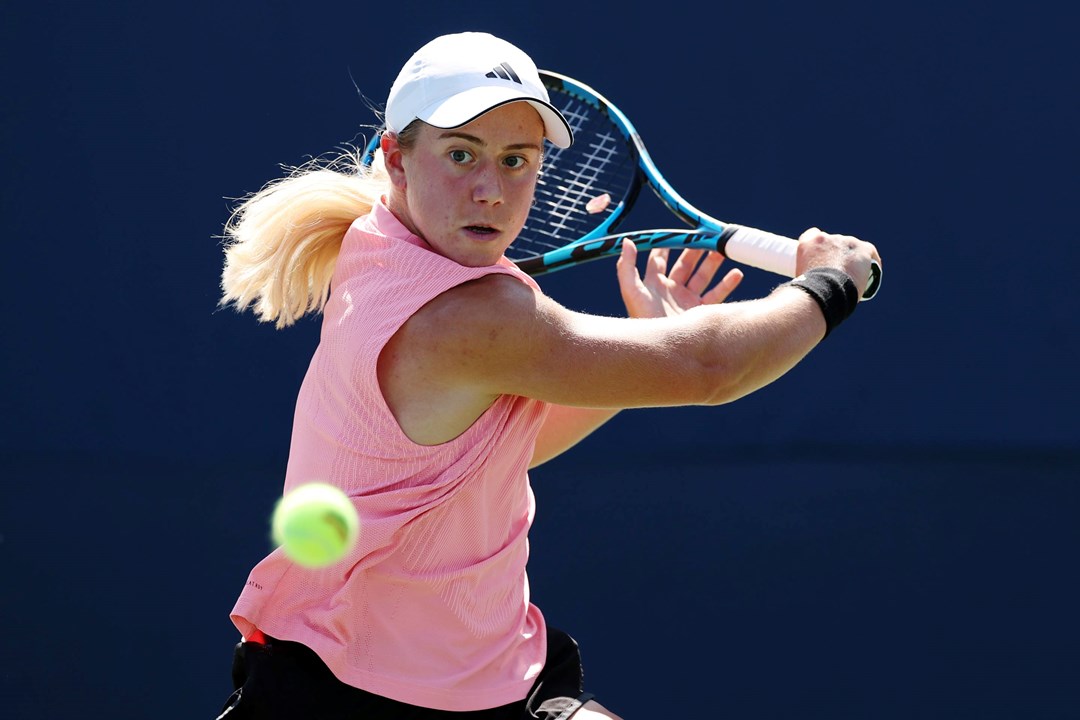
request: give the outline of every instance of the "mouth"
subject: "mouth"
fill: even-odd
[[[500,232],[498,229],[491,226],[483,225],[470,225],[463,227],[467,232],[473,235],[484,237],[488,237],[496,235]]]

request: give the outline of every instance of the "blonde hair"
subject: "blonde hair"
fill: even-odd
[[[330,285],[344,235],[355,219],[367,214],[389,187],[389,177],[383,165],[380,149],[370,167],[363,164],[363,150],[349,148],[330,158],[324,156],[292,168],[287,176],[271,181],[260,190],[244,198],[233,211],[224,229],[225,261],[221,277],[222,305],[233,304],[240,312],[251,307],[260,321],[274,322],[279,329],[291,325],[309,312],[321,312],[329,297]]]

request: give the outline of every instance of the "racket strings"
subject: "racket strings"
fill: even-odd
[[[552,100],[560,109],[574,132],[575,142],[569,149],[549,148],[537,184],[535,203],[523,230],[507,255],[513,260],[534,257],[577,240],[611,219],[636,182],[636,160],[629,151],[626,141],[604,114],[591,105],[570,96],[553,96]],[[611,196],[611,203],[596,202],[605,195]]]
[[[614,135],[608,134],[589,146],[589,152],[581,156],[575,165],[553,178],[546,175],[539,180],[537,191],[538,201],[545,210],[542,221],[536,228],[537,234],[549,236],[557,240],[580,236],[580,222],[583,210],[588,215],[587,206],[589,201],[603,193],[595,190],[601,186],[606,168],[616,153]]]

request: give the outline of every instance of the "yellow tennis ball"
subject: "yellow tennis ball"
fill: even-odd
[[[360,525],[356,509],[346,494],[336,487],[325,483],[313,482],[295,487],[276,503],[272,519],[272,538],[296,564],[309,568],[324,568],[342,559],[355,543],[359,535]]]

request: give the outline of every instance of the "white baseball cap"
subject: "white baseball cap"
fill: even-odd
[[[552,105],[533,61],[517,47],[488,33],[466,32],[438,37],[420,48],[403,67],[390,90],[386,105],[385,122],[389,130],[399,132],[417,118],[435,127],[447,129],[464,125],[496,107],[515,101],[526,101],[536,109],[543,121],[547,139],[560,148],[569,147],[573,141],[572,131],[564,116]]]

